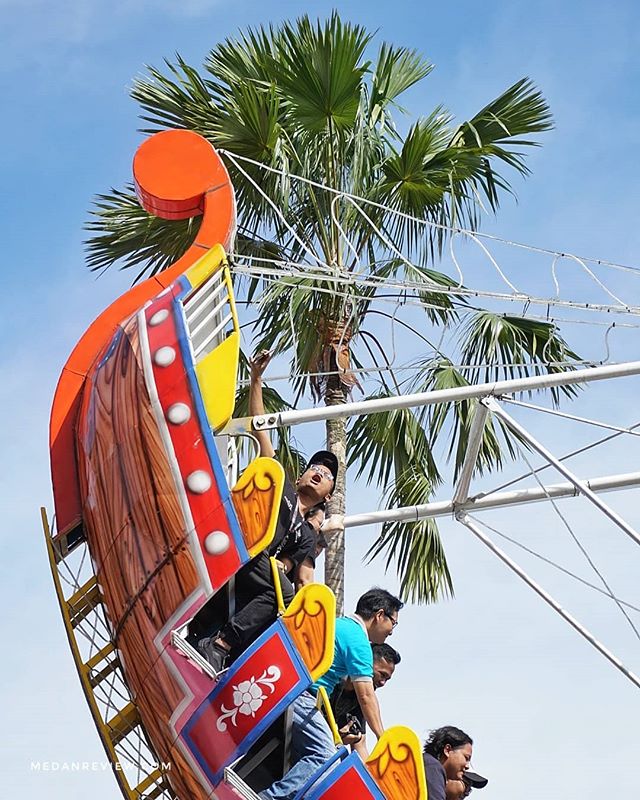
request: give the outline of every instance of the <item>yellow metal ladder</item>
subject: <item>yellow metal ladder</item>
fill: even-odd
[[[104,748],[123,796],[129,800],[175,800],[176,796],[171,788],[165,770],[153,750],[134,701],[127,687],[126,680],[111,633],[111,627],[88,551],[87,543],[80,529],[75,529],[65,535],[52,536],[46,510],[40,508],[52,576],[69,644],[84,693]]]

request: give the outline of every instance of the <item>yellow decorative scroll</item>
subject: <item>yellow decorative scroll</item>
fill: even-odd
[[[231,496],[246,546],[251,557],[263,551],[272,541],[275,534],[285,478],[282,466],[274,459],[262,457],[253,460],[245,470],[232,490]]]
[[[394,726],[384,732],[366,763],[369,772],[388,800],[427,800],[426,778],[420,743],[416,733],[410,728],[403,726]]]
[[[314,682],[330,668],[334,655],[336,603],[335,597],[329,588],[321,584],[307,584],[297,593],[282,618],[292,639],[308,669]]]

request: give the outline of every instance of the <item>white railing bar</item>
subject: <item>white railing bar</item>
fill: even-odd
[[[206,325],[211,323],[212,318],[214,318],[228,302],[228,297],[226,294],[213,308],[209,309],[206,315],[197,326],[188,329],[192,338],[196,336]]]
[[[213,274],[201,285],[195,288],[192,293],[183,303],[183,307],[187,313],[194,305],[198,305],[201,301],[206,300],[209,294],[208,290],[213,284],[218,283],[218,287],[213,291],[218,291],[220,285],[224,285],[223,274],[225,270],[221,270]]]
[[[609,650],[598,640],[574,617],[568,612],[515,562],[502,550],[469,518],[465,512],[459,512],[456,516],[457,520],[466,527],[496,555],[566,621],[582,636],[633,683],[640,689],[640,679],[632,672]]]
[[[214,302],[221,292],[226,289],[226,285],[224,281],[218,283],[218,285],[213,292],[205,291],[203,296],[201,302],[196,305],[189,308],[185,308],[185,318],[191,323],[201,316],[204,311]]]
[[[231,420],[221,433],[235,434],[242,431],[263,430],[292,425],[367,414],[402,408],[419,407],[445,402],[451,402],[561,386],[640,374],[640,361],[584,369],[467,386],[450,389],[380,398],[326,407],[287,411],[274,414],[268,414]]]
[[[456,510],[477,512],[487,509],[515,506],[558,498],[577,497],[580,493],[573,483],[566,482],[547,486],[478,495],[456,505],[453,500],[439,501],[424,504],[345,516],[344,523],[346,528],[397,521],[414,522],[421,519],[451,516]],[[588,479],[581,482],[594,492],[608,492],[640,485],[640,472],[633,472]]]
[[[198,317],[207,304],[208,298],[208,293],[206,285],[202,287],[198,293],[188,305],[183,302],[182,306],[186,318],[192,320]],[[219,288],[220,284],[215,288]]]
[[[210,300],[207,287],[197,295],[192,305],[187,308],[183,305],[182,307],[184,312],[185,319],[189,321],[192,325],[208,309]],[[215,294],[213,300],[210,302],[215,302],[216,296],[224,286],[224,283],[219,283],[215,288]]]
[[[230,311],[227,315],[220,323],[207,337],[201,344],[195,352],[196,359],[199,355],[206,347],[215,337],[229,322],[233,320],[233,316]]]
[[[491,397],[480,401],[486,404],[490,411],[501,418],[509,427],[517,433],[535,450],[547,460],[563,475],[589,500],[600,510],[616,525],[638,544],[640,545],[640,536],[633,527],[628,524],[625,520],[606,504],[581,480],[539,442],[524,428],[518,423]]]

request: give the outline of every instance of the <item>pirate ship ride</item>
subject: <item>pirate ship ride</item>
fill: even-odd
[[[233,189],[223,163],[207,141],[189,131],[165,131],[143,142],[134,159],[134,177],[140,202],[152,214],[170,219],[203,216],[194,244],[172,267],[129,290],[104,311],[82,336],[62,371],[51,411],[50,446],[56,522],[53,532],[43,511],[48,551],[61,611],[84,692],[123,795],[128,798],[170,798],[189,799],[251,797],[288,770],[290,705],[332,663],[335,601],[329,588],[316,584],[304,587],[278,618],[222,675],[216,676],[194,648],[193,618],[204,608],[222,625],[233,607],[233,577],[240,567],[270,544],[273,538],[284,478],[282,467],[274,460],[258,457],[237,477],[232,441],[220,433],[233,415],[239,352],[239,329],[225,250],[234,246],[235,210]],[[298,796],[310,800],[335,800],[346,797],[381,800],[427,800],[424,772],[417,734],[406,727],[388,729],[366,762],[341,747]]]

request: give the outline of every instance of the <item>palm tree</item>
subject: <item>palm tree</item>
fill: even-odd
[[[456,126],[442,106],[414,122],[403,135],[392,118],[402,94],[428,76],[433,66],[415,51],[382,43],[373,62],[368,58],[372,37],[361,25],[344,23],[335,12],[327,21],[312,22],[306,15],[295,22],[249,30],[212,48],[200,73],[179,56],[162,71],[149,67],[147,76],[135,80],[132,91],[152,132],[169,127],[196,130],[223,152],[237,195],[239,226],[235,263],[277,264],[280,277],[248,278],[237,290],[258,313],[254,328],[256,345],[293,356],[292,384],[296,402],[306,390],[328,405],[344,403],[358,382],[357,369],[378,370],[374,396],[456,386],[481,380],[553,370],[575,358],[554,326],[515,316],[507,317],[470,305],[462,285],[433,267],[453,229],[477,230],[484,209],[497,211],[502,194],[513,192],[502,170],[528,175],[523,149],[536,143],[529,136],[552,128],[549,106],[528,78],[516,82],[468,121]],[[444,435],[456,472],[461,465],[474,404],[470,401],[433,409],[397,411],[357,419],[350,427],[342,419],[326,422],[327,444],[343,466],[330,511],[345,513],[345,464],[385,490],[387,501],[397,506],[426,502],[441,478],[432,450]],[[88,262],[91,269],[102,269],[117,261],[140,270],[137,277],[163,269],[183,252],[196,235],[193,221],[169,222],[147,216],[130,186],[99,196],[89,224]],[[434,520],[387,524],[369,555],[381,553],[398,568],[403,595],[421,603],[452,592],[452,582]],[[400,323],[414,336],[422,354],[409,384],[389,360],[380,323],[400,320],[384,308],[390,297],[399,306],[411,299],[419,308],[420,320]],[[479,471],[497,468],[515,446],[507,434],[488,423],[478,460]],[[343,604],[344,539],[334,538],[327,556],[326,579]],[[277,392],[270,391],[271,410],[285,403]],[[291,267],[306,261],[305,271]]]

